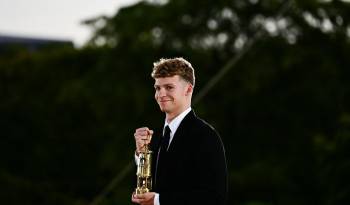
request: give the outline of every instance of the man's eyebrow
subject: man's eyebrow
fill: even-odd
[[[167,83],[165,84],[154,84],[154,87],[169,86],[175,86],[175,84],[171,83]]]

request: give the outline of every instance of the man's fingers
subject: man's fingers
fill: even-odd
[[[138,135],[146,136],[150,133],[146,130],[142,130],[144,131],[137,131],[135,132],[135,136]]]
[[[136,149],[137,153],[141,152],[145,148],[145,144],[149,144],[151,141],[151,135],[153,135],[153,130],[151,130],[147,127],[142,127],[135,130],[134,136],[136,144]]]
[[[151,130],[147,131],[149,132],[144,131],[144,132],[135,133],[134,136],[137,143],[149,143],[151,139],[151,135],[153,135],[153,131]]]
[[[141,133],[146,132],[146,134],[149,130],[149,128],[147,127],[144,127],[136,129],[135,133]]]
[[[140,199],[144,199],[145,197],[145,195],[143,194],[135,194],[134,193],[133,198],[140,200]]]
[[[144,139],[136,139],[136,142],[137,144],[142,146],[143,145],[146,143],[148,144],[148,142],[149,144],[151,139],[146,138]]]
[[[132,196],[132,202],[139,204],[142,202],[142,198],[140,198],[140,194],[137,194],[133,193]]]
[[[146,135],[137,135],[135,136],[136,140],[146,140],[150,138]]]
[[[149,193],[141,194],[137,194],[133,193],[132,196],[132,202],[137,203],[142,205],[143,204],[153,204],[154,196],[155,196],[155,192],[147,192]]]
[[[132,197],[132,202],[139,204],[140,204],[142,200],[141,199],[133,198]]]
[[[148,129],[150,128],[144,127],[146,128],[140,128],[136,129],[135,133],[134,134],[135,138],[137,136],[146,136],[151,135],[153,134],[153,130]]]

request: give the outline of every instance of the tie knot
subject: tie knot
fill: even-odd
[[[163,138],[164,137],[165,138],[170,137],[170,133],[171,131],[168,125],[165,127]]]

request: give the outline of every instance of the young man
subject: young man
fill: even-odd
[[[165,121],[162,132],[158,133],[146,127],[136,129],[134,134],[136,145],[136,155],[142,150],[145,143],[150,143],[151,150],[153,151],[152,171],[153,175],[153,188],[152,192],[136,195],[132,194],[132,202],[143,205],[222,205],[226,203],[227,197],[227,169],[224,148],[221,140],[219,136],[212,126],[197,117],[191,107],[191,100],[195,83],[194,70],[189,62],[182,58],[174,58],[172,59],[162,59],[154,64],[152,76],[155,80],[155,98],[159,106],[161,111],[165,113]],[[151,142],[147,142],[147,135],[154,133]]]

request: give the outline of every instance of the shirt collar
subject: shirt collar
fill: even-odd
[[[171,136],[173,136],[180,124],[186,115],[191,111],[191,107],[190,107],[188,108],[176,117],[169,123],[167,123],[166,119],[165,122],[163,130],[163,135],[164,133],[165,127],[168,126],[169,126],[169,127],[171,131]]]

